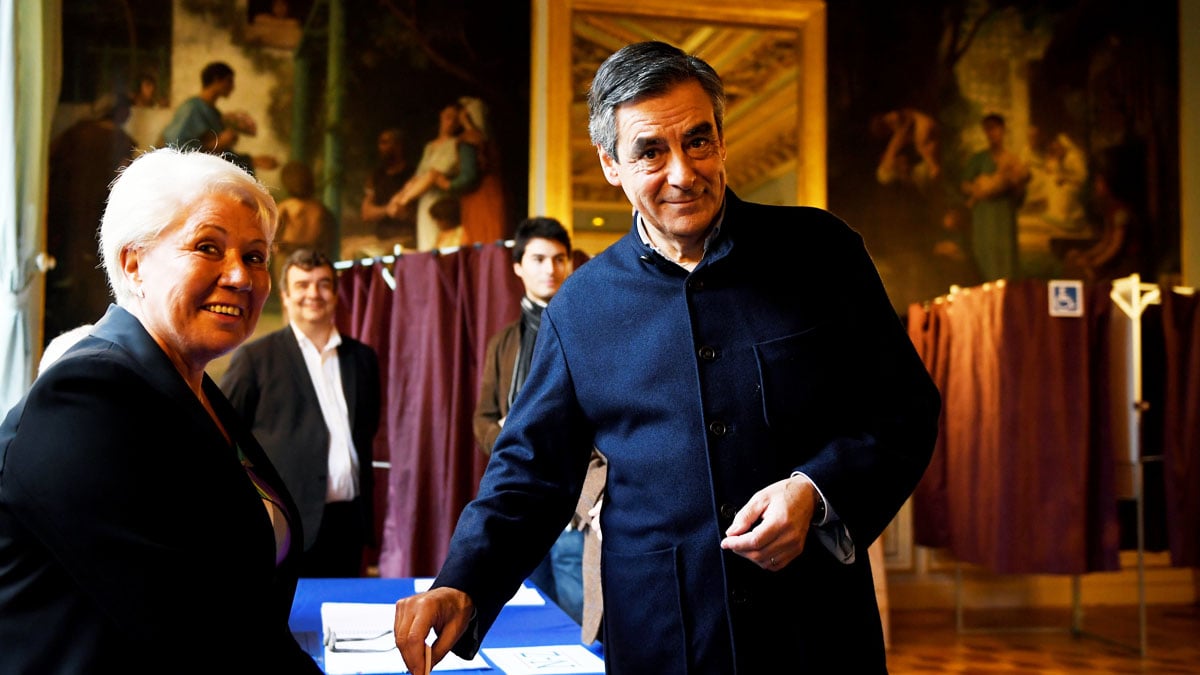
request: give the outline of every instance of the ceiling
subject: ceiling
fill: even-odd
[[[606,57],[628,43],[646,40],[663,40],[704,59],[720,73],[726,87],[727,101],[724,133],[728,151],[727,168],[729,185],[744,196],[771,179],[794,171],[798,144],[799,59],[800,49],[797,31],[713,24],[674,19],[664,20],[611,14],[575,13],[572,24],[572,66],[571,147],[572,193],[576,222],[628,212],[629,205],[620,189],[609,185],[602,174],[596,152],[587,135],[587,112],[586,93],[593,74]],[[621,217],[615,227],[626,230],[629,222]]]

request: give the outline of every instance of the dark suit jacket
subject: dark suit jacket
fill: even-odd
[[[519,318],[490,337],[485,349],[485,364],[481,375],[480,386],[473,418],[473,428],[474,436],[482,452],[490,458],[495,441],[501,430],[499,420],[506,417],[510,406],[509,397],[516,361],[520,350],[521,322]]]
[[[329,433],[320,409],[317,396],[292,327],[287,326],[241,347],[234,353],[221,385],[233,406],[243,417],[279,472],[298,505],[305,531],[305,549],[310,548],[316,539],[324,511],[327,490]],[[380,377],[377,356],[372,348],[343,334],[338,353],[340,373],[350,419],[350,426],[359,464],[359,496],[356,500],[361,514],[365,546],[373,537],[373,445],[380,418]]]
[[[805,672],[879,673],[887,668],[867,550],[914,488],[928,463],[936,435],[940,398],[889,300],[858,234],[825,210],[747,204],[728,191],[721,230],[691,273],[663,258],[642,242],[636,228],[570,275],[543,314],[531,369],[496,443],[477,494],[458,519],[447,559],[434,584],[462,589],[474,600],[478,619],[454,648],[460,655],[471,652],[516,587],[545,554],[580,495],[593,447],[608,458],[601,561],[606,665],[612,673],[762,673],[792,659]],[[811,528],[803,553],[781,570],[768,571],[719,546],[735,514],[757,491],[790,475],[801,470],[817,484],[856,544],[857,558],[849,565],[834,557]]]
[[[135,317],[115,305],[84,339],[42,374],[0,427],[0,659],[0,671],[25,673],[258,671],[263,672],[320,672],[292,637],[288,625],[302,534],[296,509],[269,460],[214,383],[206,377],[203,390],[237,447],[231,447],[176,369]],[[277,566],[274,532],[264,504],[238,458],[238,448],[254,466],[256,473],[278,494],[294,528],[285,560]],[[229,662],[225,649],[235,643],[244,645]]]

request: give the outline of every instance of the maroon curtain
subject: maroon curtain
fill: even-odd
[[[1200,448],[1200,297],[1163,290],[1162,295],[1166,369],[1166,390],[1164,410],[1164,464],[1168,538],[1172,564],[1177,566],[1200,567]]]
[[[466,247],[445,255],[435,252],[404,254],[391,266],[357,264],[343,271],[339,291],[339,329],[371,345],[377,350],[384,375],[382,427],[376,448],[376,458],[390,462],[390,470],[377,470],[376,509],[381,545],[377,555],[381,577],[427,576],[436,574],[447,552],[450,537],[463,507],[475,494],[487,460],[473,439],[472,420],[487,340],[520,314],[521,281],[513,274],[511,249],[500,243]],[[385,272],[393,276],[394,290],[388,285]]]
[[[1000,305],[998,291],[970,288],[951,296],[946,312],[951,338],[947,345],[947,378],[944,391],[946,486],[950,535],[950,550],[961,560],[980,563],[990,558],[997,535],[992,522],[999,509],[999,476],[994,475],[998,452],[999,399],[998,394],[999,368],[996,358],[996,331],[993,313]]]
[[[913,494],[914,541],[919,545],[936,548],[947,547],[951,544],[947,495],[945,405],[943,405],[938,424],[938,436],[930,463]],[[943,298],[931,303],[910,305],[907,320],[908,332],[920,357],[925,364],[939,392],[946,393],[949,331],[946,326],[946,310],[948,306]]]
[[[993,557],[999,571],[1076,574],[1119,569],[1116,495],[1113,488],[1113,454],[1092,439],[1093,394],[1110,389],[1093,377],[1091,354],[1099,327],[1095,322],[1096,296],[1107,298],[1108,288],[1088,287],[1084,299],[1086,316],[1075,318],[1049,316],[1049,287],[1045,281],[1028,280],[1005,286],[1000,362],[1006,373],[1001,390],[1001,410],[1012,413],[1002,428],[1002,445],[1017,455],[1009,465],[1016,473],[1003,500],[1014,508],[1008,522],[1008,546],[997,547]]]
[[[458,287],[459,269],[469,248],[452,255],[427,253],[403,256],[397,261],[388,348],[392,361],[388,371],[387,414],[393,419],[389,435],[391,474],[388,483],[388,511],[384,526],[384,544],[380,560],[381,576],[431,576],[439,567],[455,522],[467,496],[461,484],[473,474],[474,453],[468,424],[462,424],[464,401],[472,395],[463,375],[469,367],[469,352],[462,351],[466,307],[461,305]]]
[[[1112,283],[1105,282],[1094,286],[1084,286],[1089,350],[1086,393],[1090,414],[1088,458],[1086,479],[1087,491],[1085,544],[1088,558],[1085,571],[1118,570],[1122,536],[1119,506],[1120,493],[1116,475],[1118,459],[1125,463],[1127,450],[1118,450],[1113,410],[1130,410],[1126,392],[1115,385],[1113,369],[1119,364],[1124,369],[1129,344],[1114,340],[1114,325],[1121,325],[1123,335],[1126,319],[1111,299]]]
[[[1091,441],[1093,319],[1048,316],[1048,287],[1045,281],[1029,280],[966,289],[931,307],[914,342],[943,394],[943,430],[930,471],[915,495],[915,529],[924,545],[945,545],[957,558],[1003,573],[1078,573],[1118,568],[1116,502],[1112,487],[1112,456]]]
[[[388,272],[386,266],[378,262],[371,265],[358,264],[341,272],[338,287],[337,323],[339,332],[352,336],[374,348],[379,360],[382,382],[380,429],[376,436],[373,451],[374,461],[390,462],[388,445],[390,416],[388,412],[386,387],[388,368],[387,333],[386,329],[391,309],[391,289],[383,275]],[[370,566],[378,563],[387,500],[388,468],[375,468],[374,473],[375,492],[374,497],[374,544],[366,552],[364,564]]]

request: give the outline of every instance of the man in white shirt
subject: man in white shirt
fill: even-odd
[[[309,577],[356,577],[362,573],[364,548],[373,541],[373,447],[380,416],[380,377],[377,356],[371,347],[339,333],[335,325],[337,276],[330,259],[318,251],[298,249],[283,263],[279,281],[282,302],[289,325],[239,348],[234,354],[221,386],[234,406],[241,413],[283,479],[300,511],[305,547],[300,576]]]

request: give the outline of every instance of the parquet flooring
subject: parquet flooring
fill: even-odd
[[[888,665],[891,675],[951,673],[989,674],[994,673],[1043,673],[1047,674],[1106,673],[1200,674],[1200,605],[1164,605],[1147,607],[1147,656],[1138,655],[1139,632],[1136,607],[1085,607],[1081,635],[1072,634],[1068,610],[1008,611],[971,611],[964,615],[964,631],[957,630],[953,611],[914,610],[892,611]]]

